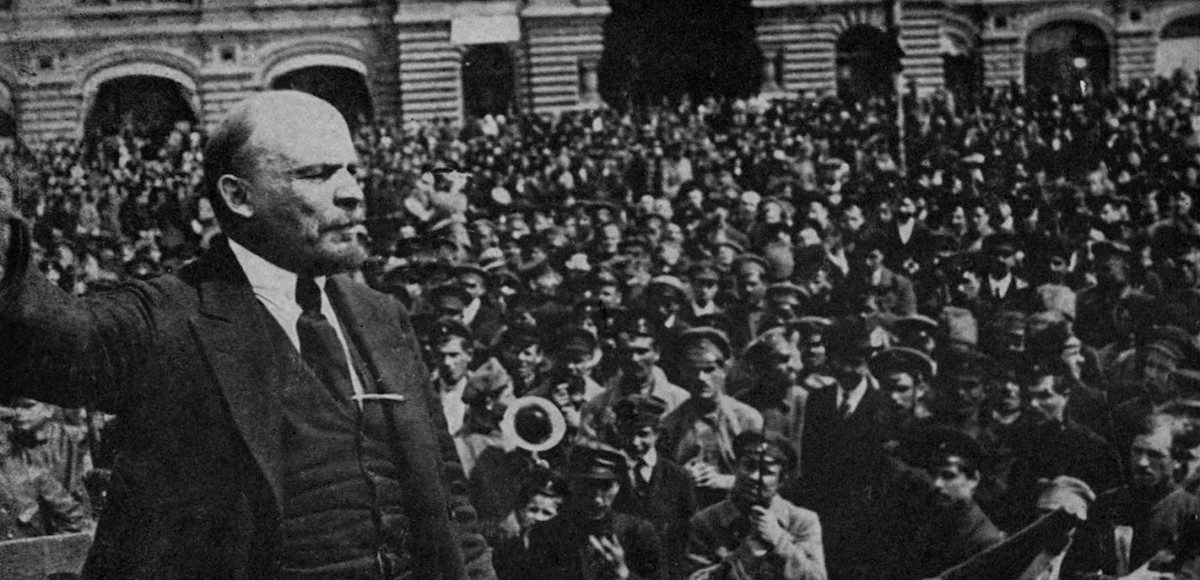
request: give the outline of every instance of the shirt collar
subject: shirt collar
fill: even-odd
[[[474,320],[481,308],[482,304],[481,300],[478,298],[474,298],[466,307],[463,311],[463,320],[464,324],[470,325]]]
[[[238,262],[241,266],[255,294],[270,300],[285,300],[289,304],[296,304],[295,290],[298,276],[294,273],[279,267],[251,251],[230,238],[228,243]],[[318,286],[324,291],[326,276],[314,278]]]

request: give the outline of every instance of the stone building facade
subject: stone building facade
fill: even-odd
[[[169,98],[201,123],[209,123],[249,92],[277,86],[305,86],[333,69],[355,86],[337,95],[362,94],[359,113],[395,116],[407,120],[453,117],[511,106],[541,112],[556,112],[599,103],[597,70],[603,44],[602,25],[610,7],[601,0],[0,0],[0,132],[16,130],[28,142],[84,135],[100,107],[127,113],[137,102],[121,102],[121,87],[171,87]],[[1043,79],[1049,75],[1061,81],[1106,84],[1185,67],[1200,68],[1200,3],[1187,0],[904,0],[897,10],[883,0],[755,0],[758,41],[764,54],[764,92],[781,96],[854,90],[872,75],[870,68],[883,33],[898,21],[904,78],[920,92]]]

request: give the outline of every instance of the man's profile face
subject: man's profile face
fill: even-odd
[[[1142,489],[1164,486],[1172,483],[1175,467],[1175,463],[1171,455],[1172,434],[1168,428],[1157,428],[1154,433],[1137,435],[1133,440],[1130,451],[1130,459],[1132,482]]]
[[[1158,350],[1149,350],[1145,356],[1142,368],[1143,380],[1155,395],[1165,395],[1170,393],[1173,387],[1171,377],[1177,367],[1177,361],[1171,356]]]
[[[766,461],[759,457],[745,457],[739,459],[734,466],[735,483],[732,494],[739,496],[756,503],[771,499],[777,494],[783,478],[783,465],[774,461]]]
[[[881,387],[888,395],[893,404],[894,408],[898,413],[906,415],[913,413],[917,403],[918,393],[918,384],[915,378],[911,373],[904,371],[894,371],[884,374],[880,379]]]
[[[524,380],[529,380],[534,376],[544,360],[544,355],[540,346],[534,342],[514,349],[511,359],[516,362],[515,368],[519,377]]]
[[[865,219],[861,207],[857,205],[851,205],[846,207],[843,212],[842,221],[843,226],[850,232],[858,232],[865,224]]]
[[[596,519],[602,518],[610,512],[614,501],[621,487],[616,480],[605,479],[573,478],[569,480],[572,501],[574,501],[579,512],[587,518]]]
[[[1055,390],[1055,377],[1048,375],[1038,378],[1025,387],[1024,395],[1028,403],[1028,408],[1034,412],[1036,417],[1043,422],[1048,421],[1062,422],[1068,398]]]
[[[827,358],[826,348],[821,334],[817,333],[809,333],[801,338],[800,354],[803,367],[810,369],[817,369],[821,368],[825,365]]]
[[[764,269],[757,264],[748,264],[741,267],[737,272],[737,281],[740,297],[744,300],[749,300],[755,302],[760,301],[765,293],[766,287],[763,279],[765,274]]]
[[[450,384],[458,383],[466,374],[471,357],[469,352],[465,347],[464,340],[458,337],[451,337],[437,347],[437,356],[438,372],[443,381]]]
[[[358,158],[347,127],[340,114],[331,105],[298,98],[277,109],[253,111],[253,130],[247,146],[258,153],[256,167],[244,180],[248,185],[247,200],[253,211],[251,228],[258,231],[253,235],[269,246],[270,260],[291,271],[320,275],[357,269],[367,259],[364,196],[356,177]]]
[[[765,384],[788,386],[795,384],[803,367],[798,349],[788,341],[776,341],[767,349],[760,363],[762,367],[757,369],[761,374]]]
[[[691,280],[691,287],[696,298],[697,304],[707,304],[715,299],[718,289],[718,280],[708,277],[696,277]]]
[[[936,498],[939,505],[946,506],[968,503],[973,500],[973,496],[979,481],[978,473],[968,474],[963,471],[961,464],[947,462],[931,471],[932,485],[937,494]]]
[[[659,434],[657,428],[652,425],[618,425],[617,432],[622,448],[632,457],[637,458],[645,456],[657,443]]]
[[[623,334],[618,339],[618,351],[622,368],[628,373],[633,373],[642,378],[649,377],[652,370],[659,360],[660,354],[653,338],[648,336],[639,336]]]
[[[701,343],[688,348],[685,357],[684,366],[686,387],[692,396],[702,400],[713,401],[724,392],[726,376],[725,359],[721,352],[714,346]]]
[[[519,519],[522,529],[528,529],[537,523],[545,522],[557,516],[560,507],[562,502],[562,498],[538,493],[533,496],[523,507],[519,513]]]

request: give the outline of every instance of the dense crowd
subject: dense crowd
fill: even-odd
[[[1100,93],[1031,97],[1015,87],[987,89],[968,107],[945,94],[906,99],[903,143],[896,143],[896,106],[882,99],[850,104],[831,98],[690,103],[630,113],[603,110],[540,116],[489,116],[466,123],[361,123],[355,131],[375,256],[360,276],[407,305],[453,447],[445,450],[458,519],[487,537],[499,578],[928,578],[974,558],[954,573],[963,578],[1200,577],[1200,220],[1200,86],[1192,75],[1136,81]],[[206,248],[219,233],[210,203],[196,194],[203,167],[203,131],[182,122],[162,141],[120,134],[88,146],[65,142],[3,152],[0,188],[31,223],[42,271],[66,290],[83,295],[175,268]],[[0,462],[0,533],[7,539],[86,529],[103,504],[103,472],[121,438],[121,417],[102,430],[105,418],[21,400],[6,408]]]

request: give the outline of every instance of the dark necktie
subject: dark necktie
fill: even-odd
[[[850,392],[845,392],[841,403],[838,408],[838,414],[839,418],[844,419],[848,418],[852,411],[850,396]]]
[[[330,322],[321,312],[322,295],[315,281],[311,278],[299,277],[297,281],[296,298],[302,312],[297,322],[297,328],[302,358],[314,373],[337,398],[349,397],[353,392],[347,358],[334,328]]]
[[[649,478],[643,475],[643,471],[648,465],[645,459],[639,458],[634,469],[634,478],[637,489],[643,492],[649,489]]]

